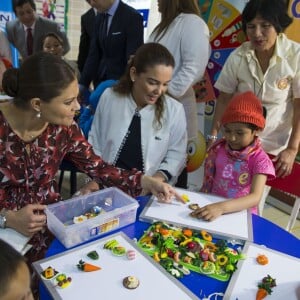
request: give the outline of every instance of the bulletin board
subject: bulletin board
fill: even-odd
[[[265,276],[269,275],[276,280],[277,287],[272,288],[272,294],[266,298],[275,299],[281,299],[296,300],[300,299],[300,260],[295,257],[290,256],[262,246],[247,242],[244,247],[243,251],[246,255],[246,260],[240,260],[237,266],[237,270],[233,275],[223,298],[227,300],[246,299],[255,299],[256,293],[258,288],[257,285]],[[261,254],[268,256],[269,262],[267,265],[259,265],[256,261],[256,257]]]
[[[75,299],[87,299],[91,300],[96,299],[114,300],[118,299],[127,300],[137,300],[146,299],[148,294],[153,299],[163,299],[166,291],[168,295],[167,299],[178,300],[199,299],[175,278],[168,273],[157,263],[140,249],[125,234],[120,232],[65,252],[33,263],[33,265],[38,274],[50,266],[59,272],[62,272],[71,277],[72,281],[70,285],[64,289],[54,286],[53,281],[49,280],[43,280],[46,287],[54,299],[74,300]],[[104,248],[104,244],[108,241],[113,239],[117,240],[119,244],[129,250],[134,250],[136,254],[135,259],[129,260],[126,256],[116,256],[109,250]],[[93,272],[83,272],[78,269],[76,265],[80,259],[101,267],[101,270]],[[136,276],[140,282],[139,286],[135,289],[130,290],[124,287],[122,281],[126,276]],[[95,249],[99,255],[99,260],[92,260],[87,257],[87,253]]]
[[[253,241],[252,220],[250,211],[244,210],[239,212],[223,215],[211,222],[198,219],[189,216],[191,209],[187,206],[192,203],[196,203],[201,207],[211,203],[223,201],[225,199],[211,194],[197,193],[181,189],[176,189],[180,195],[184,195],[188,196],[189,202],[184,204],[174,200],[170,204],[158,202],[157,197],[152,197],[149,202],[140,215],[140,220],[148,222],[161,221],[181,227],[183,226],[198,230],[202,229],[206,230],[218,238],[227,238],[234,239],[237,241],[241,241],[242,245],[246,240]]]

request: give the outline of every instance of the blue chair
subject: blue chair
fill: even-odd
[[[78,122],[79,126],[82,130],[86,138],[88,138],[88,134],[91,128],[93,117],[101,96],[105,89],[110,87],[114,85],[117,81],[118,80],[108,80],[101,82],[94,91],[90,94],[87,105],[86,106],[82,108],[79,118]]]

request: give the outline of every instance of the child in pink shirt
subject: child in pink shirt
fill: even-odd
[[[249,91],[234,96],[223,115],[221,121],[223,133],[223,138],[213,144],[208,150],[208,154],[205,164],[204,182],[200,192],[211,193],[228,199],[224,201],[207,205],[194,211],[194,216],[209,221],[211,221],[223,214],[230,213],[250,208],[252,208],[252,213],[257,213],[257,206],[262,196],[267,177],[271,178],[275,177],[275,172],[273,164],[271,160],[261,147],[261,143],[258,136],[259,132],[263,130],[265,123],[261,102],[253,93]]]

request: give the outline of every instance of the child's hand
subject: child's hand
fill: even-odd
[[[223,214],[223,207],[222,203],[213,203],[215,204],[210,204],[203,207],[199,208],[195,210],[191,213],[191,216],[196,218],[205,220],[206,221],[212,221],[214,220]]]

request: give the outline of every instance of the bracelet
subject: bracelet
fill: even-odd
[[[214,141],[218,139],[218,137],[214,135],[207,135],[207,140],[213,140]]]

